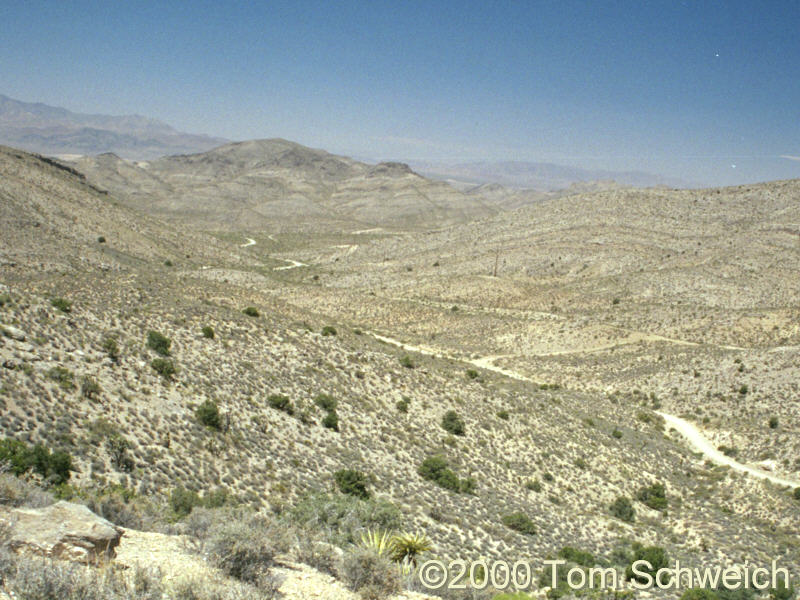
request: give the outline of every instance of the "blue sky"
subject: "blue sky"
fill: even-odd
[[[800,161],[780,157],[800,154],[800,1],[753,2],[681,1],[423,2],[405,1],[321,2],[68,2],[0,0],[0,93],[26,101],[39,101],[77,111],[117,114],[137,113],[162,119],[180,129],[239,139],[283,137],[335,152],[374,158],[540,160],[595,168],[647,170],[691,181],[720,184],[800,177]]]

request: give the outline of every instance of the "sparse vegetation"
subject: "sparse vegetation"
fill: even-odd
[[[172,360],[163,358],[156,358],[151,361],[151,368],[165,379],[171,379],[173,375],[175,375],[177,371]]]
[[[419,468],[418,473],[425,479],[433,482],[445,489],[458,493],[473,493],[477,483],[471,478],[459,479],[453,470],[449,468],[447,461],[444,457],[437,455],[425,459]]]
[[[337,334],[337,330],[332,326],[324,326],[321,331],[321,335],[326,337],[329,336],[336,336]]]
[[[258,317],[260,316],[260,312],[255,307],[249,306],[242,310],[243,314],[244,314],[251,317]]]
[[[337,408],[337,400],[333,396],[324,393],[320,393],[315,397],[314,401],[317,406],[323,410],[328,412],[333,411]]]
[[[69,391],[75,389],[74,374],[70,370],[64,367],[57,366],[51,368],[47,373],[48,378],[58,383],[59,387],[65,391]]]
[[[18,477],[30,472],[36,473],[50,485],[60,485],[69,480],[73,466],[73,459],[68,453],[61,451],[52,451],[43,445],[38,444],[31,447],[18,440],[6,438],[0,441],[0,463],[9,465],[11,472]]]

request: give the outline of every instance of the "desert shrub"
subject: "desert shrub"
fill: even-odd
[[[181,518],[188,516],[194,508],[202,505],[202,501],[199,495],[195,491],[186,489],[180,486],[173,489],[169,499],[169,504],[176,517]]]
[[[445,458],[439,455],[426,458],[420,466],[418,472],[423,478],[433,482],[445,489],[459,493],[472,493],[475,488],[475,481],[471,478],[461,480],[449,466]]]
[[[689,588],[680,596],[680,600],[719,600],[719,597],[714,590],[703,588]]]
[[[242,310],[242,313],[248,316],[253,317],[259,317],[260,315],[259,311],[254,307],[250,306],[248,306]]]
[[[668,505],[664,485],[660,483],[656,483],[651,485],[640,488],[636,497],[640,502],[653,509],[663,511],[667,509]]]
[[[645,547],[638,543],[633,545],[633,550],[630,562],[626,569],[625,578],[628,580],[635,579],[640,582],[646,582],[646,578],[637,576],[633,572],[633,564],[637,561],[647,561],[652,567],[652,569],[647,569],[640,565],[638,570],[649,574],[654,577],[656,572],[660,569],[667,567],[669,559],[667,552],[664,548],[656,546]]]
[[[318,538],[318,536],[310,535],[301,535],[297,541],[294,551],[298,561],[304,564],[308,565],[321,572],[336,576],[339,572],[341,568],[341,550],[337,547]]]
[[[542,491],[542,487],[541,483],[537,480],[530,480],[525,483],[526,489],[538,493]]]
[[[98,243],[102,244],[106,242],[106,238],[103,236],[98,236],[97,241]]]
[[[161,582],[161,575],[157,570],[134,567],[130,573],[111,569],[97,570],[79,564],[25,556],[12,556],[4,563],[2,577],[5,589],[12,597],[24,600],[162,600],[164,592]]]
[[[466,373],[467,378],[473,380],[478,378],[479,374],[477,370],[475,369],[468,369],[467,368]]]
[[[743,395],[747,395],[749,391],[749,389],[747,385],[742,385],[738,390],[739,394],[745,396]]]
[[[338,488],[342,493],[358,497],[364,499],[371,497],[367,487],[368,480],[365,474],[357,470],[345,469],[334,472],[334,478]]]
[[[7,294],[0,294],[0,308],[4,307],[6,304],[10,304],[11,302],[11,297]]]
[[[0,504],[6,506],[36,508],[47,506],[51,504],[55,501],[51,494],[27,481],[8,473],[0,473]]]
[[[221,421],[219,409],[216,403],[209,399],[207,399],[196,408],[195,414],[198,421],[207,427],[217,430],[220,430],[221,426]]]
[[[793,492],[794,499],[800,501],[800,487],[796,488],[795,488]]]
[[[176,373],[176,369],[172,360],[163,358],[156,358],[151,361],[151,368],[164,378],[169,379]]]
[[[74,374],[67,368],[56,366],[48,370],[47,375],[50,379],[58,383],[59,387],[66,391],[72,390],[75,386],[74,381]]]
[[[399,568],[387,558],[370,549],[360,547],[356,547],[345,553],[342,562],[341,577],[350,589],[357,592],[366,600],[380,600],[398,593],[401,590]]]
[[[339,431],[339,420],[338,415],[335,410],[332,410],[323,418],[322,423],[323,426],[334,431]]]
[[[170,352],[171,340],[157,331],[152,330],[147,333],[147,346],[162,356],[169,356]]]
[[[509,418],[509,412],[506,410],[501,410],[496,413],[497,417],[503,420],[508,420]]]
[[[621,439],[623,436],[622,432],[619,429],[615,428],[612,432],[612,437],[616,439]]]
[[[108,356],[114,363],[118,362],[120,354],[118,344],[115,338],[111,337],[105,337],[102,342],[102,349],[106,352]]]
[[[337,402],[335,398],[328,394],[321,393],[316,396],[314,400],[315,404],[323,410],[328,411],[334,411],[337,407]]]
[[[37,473],[50,485],[61,485],[69,479],[73,469],[72,458],[68,453],[61,451],[52,451],[40,444],[30,447],[18,440],[7,438],[0,441],[0,463],[8,463],[11,472],[16,476],[20,476],[30,471]]]
[[[451,410],[446,412],[442,419],[441,426],[444,430],[454,435],[464,436],[465,432],[465,424],[463,420],[454,410]]]
[[[407,355],[405,355],[400,359],[400,363],[404,368],[413,369],[415,368],[415,365],[411,358]]]
[[[567,546],[565,546],[558,552],[558,556],[569,562],[582,566],[589,567],[595,566],[596,562],[594,557],[591,553]]]
[[[769,418],[768,424],[770,429],[777,429],[779,425],[779,421],[778,417],[774,416],[773,416]]]
[[[537,533],[535,525],[533,522],[528,516],[521,512],[516,512],[503,516],[501,519],[502,523],[507,527],[522,534],[532,536]]]
[[[288,514],[290,521],[306,529],[323,533],[334,543],[340,546],[356,542],[358,532],[367,529],[398,530],[402,524],[401,513],[394,504],[386,500],[373,498],[365,499],[340,493],[330,494],[317,492],[306,495],[299,500]]]
[[[206,326],[202,327],[201,332],[204,338],[209,339],[214,339],[215,335],[214,329],[210,326]]]
[[[795,597],[795,588],[791,585],[787,588],[784,580],[780,576],[777,580],[777,586],[772,588],[769,590],[770,600],[790,600]]]
[[[267,399],[268,404],[271,408],[282,411],[290,415],[294,415],[294,409],[289,398],[283,395],[270,395]]]
[[[129,472],[133,470],[134,466],[134,462],[127,453],[130,448],[130,442],[119,433],[116,433],[106,438],[105,445],[110,457],[112,465],[116,468],[122,471]]]
[[[736,457],[738,454],[738,449],[723,444],[718,446],[718,450],[727,456],[732,457]]]
[[[396,403],[396,407],[398,411],[404,414],[408,412],[409,407],[410,403],[410,398],[404,397]]]
[[[71,302],[63,298],[58,297],[51,300],[51,305],[62,312],[67,313],[71,312],[71,308],[72,304]]]
[[[278,591],[284,577],[270,574],[262,574],[254,584],[242,583],[218,583],[196,575],[182,578],[171,586],[170,600],[270,600],[281,597]]]
[[[626,497],[620,496],[610,505],[610,514],[619,519],[626,522],[633,522],[635,519],[635,510],[630,500]]]
[[[87,399],[96,399],[102,391],[98,382],[92,376],[83,376],[81,380],[81,395]]]
[[[332,326],[326,326],[322,328],[321,333],[324,336],[336,336],[337,334],[337,330]]]
[[[291,544],[290,533],[286,527],[262,516],[254,515],[249,518],[231,519],[219,522],[210,528],[204,548],[211,562],[227,575],[246,582],[257,583],[259,579],[267,574],[267,569],[274,564],[275,555],[288,550]]]

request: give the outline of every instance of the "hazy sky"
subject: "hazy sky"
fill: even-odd
[[[800,177],[800,4],[799,0],[754,2],[668,1],[439,2],[435,1],[287,2],[103,2],[0,0],[0,93],[25,101],[39,101],[81,112],[136,113],[159,118],[180,129],[238,139],[283,137],[335,152],[375,158],[543,160],[592,168],[637,169],[713,184]]]

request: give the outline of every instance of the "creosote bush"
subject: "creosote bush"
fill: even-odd
[[[664,485],[660,483],[656,483],[649,486],[643,487],[637,492],[637,500],[649,507],[656,510],[663,511],[667,509],[668,505]]]
[[[260,315],[259,311],[254,307],[250,306],[248,306],[242,310],[243,314],[244,314],[251,317],[259,317]]]
[[[154,351],[163,356],[169,356],[170,352],[171,340],[157,331],[152,330],[147,333],[147,346]]]
[[[464,436],[465,432],[465,424],[463,420],[453,409],[445,413],[442,420],[441,425],[444,430],[454,435]]]
[[[294,408],[290,400],[287,396],[281,395],[270,395],[267,399],[268,405],[272,408],[286,413],[290,415],[294,415]]]
[[[71,308],[72,304],[71,302],[63,298],[58,297],[51,300],[51,305],[62,312],[67,313],[71,312]]]
[[[635,510],[630,500],[626,497],[620,496],[610,505],[610,514],[619,519],[626,522],[633,522],[635,519]]]
[[[536,534],[536,528],[534,523],[528,516],[521,512],[515,512],[502,517],[501,522],[507,527],[522,534],[532,536]]]
[[[164,378],[169,379],[177,372],[172,360],[163,358],[156,358],[151,361],[151,368]]]
[[[360,471],[347,469],[334,472],[334,478],[338,488],[342,493],[354,496],[363,499],[368,499],[370,496],[367,486],[368,481],[366,475]]]
[[[209,339],[214,339],[215,335],[214,329],[210,326],[206,326],[202,327],[201,332],[204,338]]]
[[[208,399],[198,406],[195,413],[198,421],[207,427],[217,430],[221,430],[221,419],[219,409],[216,403]]]
[[[418,472],[423,478],[433,482],[445,489],[458,493],[473,493],[476,486],[475,480],[471,478],[459,479],[453,470],[449,468],[448,464],[445,458],[439,455],[426,458],[420,466]]]
[[[326,414],[322,421],[322,425],[326,428],[330,429],[337,432],[339,431],[339,420],[338,415],[335,410],[332,410]]]

